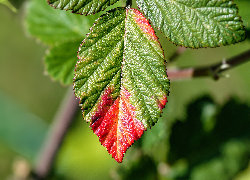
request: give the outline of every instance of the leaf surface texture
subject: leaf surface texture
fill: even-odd
[[[139,7],[151,21],[153,25],[163,32],[165,36],[169,38],[174,44],[192,48],[209,47],[217,47],[221,45],[229,45],[245,40],[245,31],[241,20],[238,14],[238,9],[232,0],[162,0],[136,0]]]
[[[105,9],[106,7],[111,5],[118,1],[119,0],[48,0],[48,3],[54,7],[59,9],[66,10],[72,10],[73,13],[79,14],[83,14],[87,15],[99,12]]]
[[[153,126],[157,121],[160,116],[161,112],[167,101],[167,97],[169,90],[169,81],[166,74],[164,57],[163,52],[154,31],[147,20],[138,10],[134,9],[117,8],[102,16],[92,28],[90,33],[84,41],[79,50],[78,56],[80,60],[76,66],[74,82],[75,95],[79,98],[85,120],[90,123],[90,126],[101,142],[116,161],[121,162],[126,151],[134,142],[135,140],[139,139],[145,130]]]

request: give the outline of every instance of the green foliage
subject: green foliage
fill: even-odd
[[[79,16],[69,13],[64,12],[59,10],[55,10],[49,6],[45,1],[37,0],[32,0],[27,9],[26,23],[26,27],[28,31],[31,35],[36,37],[38,40],[50,45],[51,46],[49,51],[45,57],[45,65],[47,73],[54,79],[60,81],[63,85],[68,85],[72,84],[72,80],[74,76],[74,71],[75,65],[77,61],[77,50],[81,42],[85,37],[90,27],[94,22],[98,15],[90,16],[89,17]]]
[[[48,0],[48,3],[52,5],[53,7],[65,10],[72,10],[72,13],[81,14],[87,14],[85,15],[93,14],[106,9],[107,7],[113,4],[119,0],[101,0],[103,1],[95,0],[66,0],[68,1],[62,0]]]
[[[75,15],[71,13],[66,13],[59,10],[55,10],[49,6],[44,0],[40,1],[38,0],[34,0],[29,3],[27,9],[26,22],[26,26],[27,30],[31,35],[36,37],[38,40],[51,45],[55,44],[59,42],[64,42],[75,41],[80,39],[84,39],[90,27],[94,22],[94,20],[98,17],[97,15],[86,17],[78,15]],[[78,50],[76,48],[75,52]]]
[[[75,68],[75,65],[77,61],[76,54],[76,48],[77,50],[81,41],[68,41],[70,42],[63,43],[59,43],[51,47],[47,53],[45,57],[45,68],[47,72],[54,80],[58,80],[59,81],[63,84],[72,84],[72,80],[74,76],[73,72]],[[68,53],[63,53],[66,52]]]
[[[158,4],[154,1],[137,0],[138,5],[149,18],[151,22],[165,34],[170,40],[176,44],[194,48],[203,47],[215,47],[221,45],[226,45],[238,42],[245,39],[245,32],[242,25],[242,22],[238,15],[238,7],[230,1],[208,1],[200,0],[193,4],[192,1],[159,1]],[[83,40],[91,25],[98,16],[98,15],[83,17],[50,8],[44,1],[39,1],[33,0],[28,7],[27,22],[27,29],[32,36],[36,36],[39,40],[53,46],[57,45],[57,47],[51,49],[60,49],[58,43],[71,43]],[[55,50],[51,50],[45,62],[48,68],[47,72],[51,75],[53,79],[58,80],[63,84],[70,85],[73,72],[72,64],[78,60],[72,56],[78,50],[71,48],[67,51],[62,51],[61,55],[57,54],[50,54]],[[83,0],[74,1],[50,0],[49,3],[56,8],[67,10],[72,10],[73,13],[88,14],[92,14],[104,9],[108,6],[116,2],[115,0],[111,1],[104,1],[100,3],[96,0],[87,1]],[[63,52],[66,52],[72,55],[71,58]],[[56,57],[52,62],[50,61],[51,57]],[[59,64],[64,61],[69,63]],[[161,11],[154,11],[158,9]]]
[[[131,9],[130,4],[126,8],[116,8],[101,16],[93,27],[79,48],[78,55],[80,61],[76,64],[77,60],[74,55],[78,43],[84,38],[86,29],[92,20],[86,18],[83,22],[80,17],[61,11],[56,14],[51,9],[45,14],[46,7],[43,2],[36,0],[28,7],[27,28],[30,33],[52,46],[45,59],[46,72],[51,75],[53,79],[58,80],[63,84],[71,84],[72,73],[76,63],[74,85],[75,95],[79,98],[85,120],[90,123],[92,129],[102,143],[117,161],[121,162],[123,155],[129,146],[142,135],[143,131],[152,126],[156,123],[166,103],[169,92],[169,81],[166,74],[164,55],[157,37],[152,27],[139,10]],[[156,27],[175,44],[193,48],[206,47],[214,47],[233,44],[245,40],[245,30],[238,14],[238,8],[231,0],[219,1],[210,0],[188,1],[159,1],[137,0],[138,6]],[[74,13],[87,15],[96,13],[117,2],[117,0],[109,1],[87,0],[49,0],[48,3],[54,7],[63,10],[70,10]],[[40,7],[38,12],[36,6]]]
[[[193,48],[208,47],[217,47],[221,45],[229,45],[245,40],[245,31],[241,20],[238,14],[238,7],[230,0],[188,0],[185,1],[181,0],[137,0],[138,6],[145,14],[151,20],[152,24],[165,34],[166,37],[175,44]]]
[[[217,106],[210,97],[204,97],[190,104],[187,111],[187,116],[186,120],[178,121],[172,126],[172,132],[170,138],[170,151],[168,157],[170,164],[177,162],[180,159],[186,159],[189,167],[186,172],[182,177],[182,179],[190,179],[194,180],[203,179],[209,180],[216,179],[231,179],[241,170],[247,167],[250,155],[249,144],[250,132],[249,134],[250,120],[250,108],[247,104],[242,104],[233,99],[232,99],[220,108],[219,112],[211,113],[207,118],[203,118],[203,111],[205,111],[208,106]],[[208,132],[206,126],[208,125],[208,121],[213,124],[211,129]],[[183,136],[179,136],[180,132]],[[206,175],[210,173],[210,177]]]
[[[91,33],[88,36],[84,41],[80,48],[78,55],[81,61],[77,64],[76,69],[76,73],[74,81],[74,86],[76,97],[81,99],[80,103],[84,111],[84,115],[87,115],[96,104],[96,102],[105,89],[112,86],[114,89],[112,93],[112,98],[116,99],[119,95],[121,80],[121,64],[123,59],[124,41],[124,36],[125,32],[124,30],[126,13],[125,15],[125,9],[120,9],[116,11],[113,11],[99,19],[92,29]],[[91,122],[91,114],[85,119],[89,122]]]
[[[116,164],[100,144],[96,136],[85,128],[89,125],[81,122],[81,117],[75,120],[76,124],[72,126],[63,143],[55,164],[54,169],[57,177],[54,179],[111,179],[133,179],[188,179],[225,179],[231,178],[245,180],[249,179],[249,168],[245,170],[249,155],[248,116],[250,99],[249,98],[250,85],[249,80],[249,65],[247,62],[244,66],[240,66],[230,71],[231,77],[227,79],[223,78],[215,83],[208,79],[198,79],[191,81],[171,82],[171,94],[167,108],[163,109],[163,116],[158,123],[130,148],[123,164]],[[42,46],[38,51],[38,46],[22,36],[21,28],[17,25],[23,12],[14,15],[7,9],[0,5],[0,16],[2,28],[0,28],[1,49],[0,58],[1,79],[0,88],[3,89],[15,99],[10,102],[1,96],[2,108],[0,115],[0,160],[0,179],[10,178],[2,174],[8,166],[11,171],[12,163],[6,160],[8,155],[12,161],[18,155],[33,158],[40,146],[46,125],[38,118],[23,110],[16,102],[21,101],[30,108],[33,112],[49,121],[61,98],[62,89],[55,83],[49,84],[48,77],[41,80],[42,72],[40,65],[41,52],[45,52]],[[71,84],[70,80],[73,76],[73,65],[78,60],[66,60],[74,56],[81,42],[85,37],[86,32],[82,33],[83,37],[72,39],[70,33],[57,40],[53,40],[59,34],[73,29],[72,24],[68,22],[69,26],[54,27],[60,31],[50,31],[56,34],[46,38],[46,24],[52,26],[61,19],[71,13],[52,9],[43,1],[32,0],[27,4],[37,4],[31,13],[27,14],[26,19],[36,16],[43,8],[45,13],[50,14],[46,23],[40,27],[41,33],[37,35],[29,33],[51,46],[45,61],[51,61],[51,65],[45,62],[46,70],[52,74],[52,78],[62,82]],[[183,56],[179,56],[176,62],[168,64],[168,69],[177,66],[194,66],[211,63],[221,59],[236,55],[250,48],[249,40],[237,45],[213,49],[187,50]],[[249,0],[233,0],[239,6],[239,14],[242,18],[245,28],[249,33]],[[167,43],[165,39],[160,39],[167,59],[175,48],[171,43]],[[222,105],[232,94],[249,103],[248,104],[230,100],[230,108]],[[175,120],[181,120],[177,129],[185,129],[188,133],[181,132],[176,134],[170,129]],[[213,96],[213,100],[208,97],[199,99],[196,103],[187,103],[205,92],[210,92]],[[175,145],[179,142],[169,142],[168,135],[173,136],[187,147],[188,153],[182,152],[185,148]],[[41,12],[30,28],[34,29],[44,22]],[[214,152],[214,156],[203,151],[203,146]],[[80,17],[84,19],[76,23],[83,23],[94,16]],[[187,112],[183,110],[186,104],[191,107]],[[211,138],[213,132],[216,132],[216,138]],[[190,122],[194,126],[189,126],[186,122]],[[72,30],[72,38],[76,35]],[[73,46],[67,48],[67,43]],[[192,146],[187,143],[190,139]],[[16,153],[10,152],[13,148]],[[215,143],[209,141],[216,139]],[[208,145],[214,144],[214,148]],[[11,149],[5,148],[10,145]],[[68,73],[70,68],[72,73]],[[52,20],[57,18],[56,22]],[[26,21],[26,25],[30,23]]]
[[[157,166],[151,157],[147,155],[143,155],[138,161],[138,159],[134,160],[130,159],[132,160],[130,161],[134,163],[126,168],[124,168],[124,167],[117,170],[118,175],[122,175],[123,176],[119,178],[121,179],[128,180],[130,179],[143,180],[152,180],[152,179],[156,180],[158,179],[157,170]]]

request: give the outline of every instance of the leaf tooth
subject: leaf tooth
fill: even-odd
[[[47,0],[47,3],[51,5],[52,7],[63,10],[71,10],[71,12],[76,14],[87,15],[94,14],[101,11],[105,9],[109,6],[113,4],[119,0],[104,0],[100,1],[92,0],[85,1],[87,0],[66,0],[68,1],[62,0]]]

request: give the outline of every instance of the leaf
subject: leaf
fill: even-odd
[[[193,48],[208,47],[217,47],[221,45],[229,45],[245,40],[245,31],[240,18],[238,15],[238,7],[230,0],[157,0],[136,0],[139,7],[151,21],[153,25],[163,32],[166,37],[175,44]]]
[[[52,78],[61,82],[62,84],[67,85],[72,85],[73,82],[75,65],[76,64],[78,60],[77,55],[77,50],[78,48],[81,43],[80,39],[79,41],[75,41],[54,45],[48,52],[45,57],[45,67],[46,71]]]
[[[85,38],[88,31],[92,24],[94,23],[98,16],[96,15],[86,17],[84,16],[77,16],[71,13],[53,9],[43,0],[34,0],[29,3],[27,10],[26,21],[26,28],[29,33],[34,36],[41,41],[49,44],[53,44],[59,42],[65,42],[74,41]]]
[[[106,7],[111,5],[118,1],[119,0],[65,0],[48,0],[48,3],[54,7],[63,10],[72,10],[72,13],[89,15],[92,14],[99,12],[106,9]]]
[[[90,16],[86,17],[77,15],[59,10],[55,10],[48,5],[45,1],[38,0],[34,0],[29,3],[27,10],[26,21],[26,27],[28,32],[43,42],[50,44],[51,46],[45,58],[45,65],[47,73],[52,77],[52,79],[60,81],[63,85],[68,85],[72,84],[73,79],[74,75],[74,71],[75,65],[77,61],[77,51],[81,42],[86,36],[87,33],[97,17],[97,15]]]
[[[75,95],[79,98],[85,120],[90,123],[90,126],[101,142],[116,161],[121,162],[128,147],[132,145],[134,141],[141,137],[144,130],[153,126],[157,121],[167,101],[167,97],[169,90],[169,81],[166,74],[163,51],[153,30],[149,23],[137,9],[131,9],[117,8],[102,16],[92,28],[90,33],[81,46],[79,50],[78,56],[80,60],[76,66],[74,82]]]

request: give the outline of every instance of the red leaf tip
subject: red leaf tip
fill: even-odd
[[[131,95],[128,90],[122,87],[120,96],[116,100],[110,99],[112,93],[111,89],[106,89],[101,98],[102,99],[98,106],[98,109],[93,117],[93,120],[90,126],[94,132],[99,138],[99,140],[103,146],[107,148],[107,150],[117,162],[122,162],[124,154],[127,150],[135,141],[139,139],[145,130],[144,126],[140,120],[136,119],[135,107],[129,102]]]
[[[143,15],[139,10],[135,9],[133,9],[134,11],[133,10],[134,15],[133,17],[135,21],[139,26],[144,33],[148,35],[149,35],[149,37],[156,41],[158,41],[158,37],[155,35],[155,31],[154,30],[151,26],[149,22]]]

